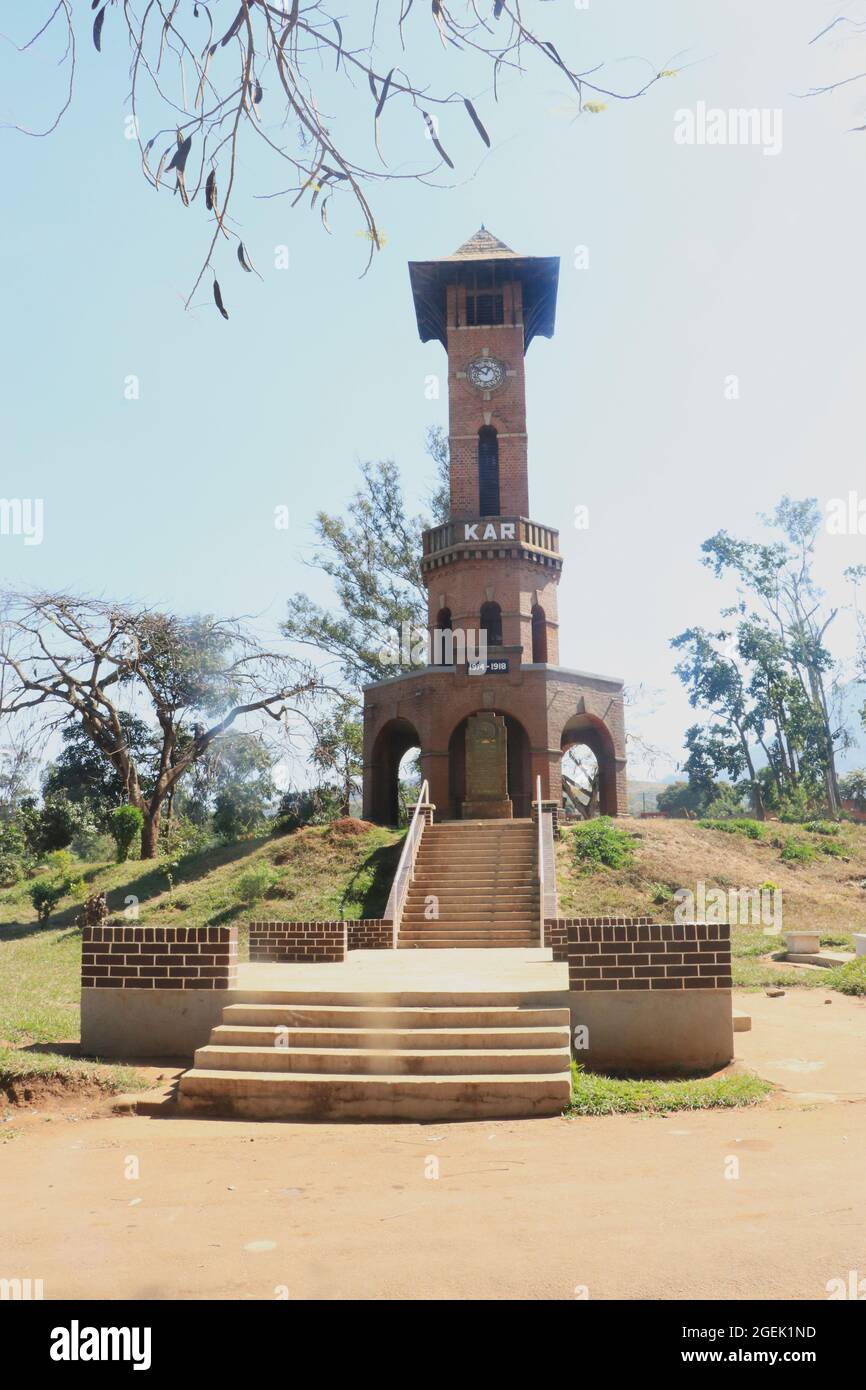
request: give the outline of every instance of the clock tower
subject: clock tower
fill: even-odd
[[[528,816],[541,778],[542,800],[562,804],[561,755],[575,743],[590,746],[599,764],[599,808],[611,815],[626,811],[622,682],[560,667],[557,591],[563,567],[557,530],[530,518],[524,357],[535,336],[554,336],[559,258],[520,256],[483,227],[451,256],[409,265],[419,336],[442,343],[448,360],[450,502],[448,519],[424,533],[421,566],[428,597],[428,662],[365,689],[364,816],[383,823],[395,823],[400,757],[416,746],[438,818]]]

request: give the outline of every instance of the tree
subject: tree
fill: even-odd
[[[351,799],[359,792],[361,784],[360,778],[363,768],[363,724],[358,718],[358,702],[353,700],[342,700],[315,725],[315,742],[310,761],[321,773],[335,777],[337,782],[340,815],[346,817],[351,814]]]
[[[41,717],[48,731],[72,717],[120,777],[126,801],[143,812],[142,858],[152,858],[156,853],[162,805],[178,781],[241,717],[253,715],[284,724],[323,687],[313,673],[280,651],[267,650],[240,622],[209,617],[185,617],[70,595],[7,593],[0,611],[0,670],[4,676],[0,717]],[[121,721],[120,701],[150,710],[159,747],[149,789]]]
[[[319,548],[310,564],[333,580],[339,605],[338,612],[327,611],[300,592],[292,597],[284,630],[286,637],[330,655],[338,663],[342,679],[352,692],[359,686],[408,669],[400,640],[402,634],[427,628],[427,598],[420,567],[422,531],[448,517],[448,448],[441,430],[430,429],[425,446],[436,465],[436,484],[430,499],[434,517],[407,514],[399,470],[393,461],[366,462],[361,465],[362,484],[349,501],[347,518],[320,512],[315,519]]]
[[[233,248],[244,271],[254,270],[236,226],[235,197],[252,143],[259,142],[280,172],[280,185],[271,195],[319,212],[323,228],[330,233],[329,204],[349,198],[361,214],[369,247],[368,265],[384,242],[369,201],[370,187],[385,181],[425,181],[455,167],[445,147],[454,119],[467,123],[487,148],[492,141],[468,89],[492,90],[497,101],[502,77],[522,74],[533,60],[557,76],[573,93],[576,115],[604,110],[605,99],[633,101],[676,70],[637,61],[642,75],[631,88],[615,91],[602,81],[598,64],[583,72],[565,60],[555,45],[524,23],[525,2],[500,0],[420,6],[402,0],[387,22],[377,5],[335,8],[323,0],[239,0],[226,15],[205,2],[133,5],[93,0],[92,41],[100,54],[130,49],[130,136],[138,142],[143,176],[153,189],[176,193],[179,207],[204,203],[209,219],[206,255],[187,299],[188,305],[209,268],[212,274],[218,248]],[[41,137],[54,131],[73,100],[78,39],[71,0],[43,0],[36,32],[19,49],[49,48],[57,37],[66,83],[57,113],[43,129],[23,132]],[[447,70],[434,86],[425,64],[436,41],[442,46],[438,67],[448,61],[461,75]],[[214,275],[214,301],[224,317],[228,316]],[[385,160],[388,151],[396,151],[393,171]],[[538,14],[549,23],[548,4]]]
[[[689,755],[685,764],[690,784],[708,789],[720,774],[735,780],[747,772],[749,787],[755,813],[762,819],[764,814],[763,800],[749,738],[755,730],[754,716],[749,706],[740,665],[718,648],[728,634],[712,634],[701,628],[691,628],[672,639],[671,646],[684,653],[674,670],[688,690],[691,706],[708,711],[714,722],[707,727],[696,725],[687,730],[685,742]]]
[[[675,670],[690,690],[690,703],[711,713],[717,721],[710,730],[690,729],[687,744],[696,776],[723,773],[735,779],[747,771],[755,812],[762,815],[762,789],[750,743],[767,763],[774,788],[774,805],[787,799],[805,804],[822,799],[832,816],[840,811],[835,753],[851,744],[839,710],[839,692],[835,664],[824,637],[838,610],[825,611],[813,574],[814,551],[823,516],[814,498],[797,501],[785,496],[764,523],[781,531],[783,540],[748,543],[721,530],[702,544],[703,563],[718,576],[732,574],[741,590],[737,604],[722,611],[722,619],[733,619],[733,626],[714,633],[694,627],[673,640],[672,645],[685,653]]]
[[[62,730],[63,749],[48,767],[41,783],[45,799],[61,793],[71,802],[88,808],[98,826],[105,830],[112,810],[124,804],[126,798],[124,782],[114,763],[107,758],[80,723],[70,722]],[[158,761],[159,746],[153,732],[141,719],[124,711],[119,711],[118,720],[123,737],[138,769],[143,794],[147,796],[152,789]]]

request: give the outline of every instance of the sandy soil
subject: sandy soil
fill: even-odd
[[[46,1298],[521,1298],[572,1299],[583,1286],[592,1298],[825,1298],[827,1280],[866,1273],[866,1189],[862,1180],[866,1137],[866,1004],[820,992],[772,998],[739,995],[737,1006],[754,1012],[754,1032],[736,1035],[741,1060],[785,1088],[760,1109],[644,1117],[427,1125],[256,1124],[58,1110],[13,1120],[21,1136],[0,1146],[0,1189],[6,1198],[0,1222],[0,1275],[43,1278]]]

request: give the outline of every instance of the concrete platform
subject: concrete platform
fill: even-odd
[[[236,991],[232,991],[232,1003],[240,993],[308,990],[319,993],[376,994],[411,992],[474,993],[568,991],[568,965],[554,962],[550,948],[464,948],[416,951],[353,951],[343,963],[301,964],[240,964]]]

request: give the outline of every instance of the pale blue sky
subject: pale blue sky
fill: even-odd
[[[0,129],[0,270],[3,495],[45,498],[45,542],[38,548],[0,537],[1,578],[164,604],[182,612],[259,613],[261,627],[276,626],[294,589],[328,599],[325,583],[303,565],[317,508],[338,509],[355,484],[358,459],[390,456],[400,462],[410,493],[420,501],[431,481],[422,443],[427,424],[446,424],[446,402],[425,399],[425,376],[445,370],[442,347],[417,341],[405,262],[449,253],[483,223],[519,252],[562,257],[556,338],[535,340],[527,357],[531,516],[559,528],[566,561],[560,593],[562,664],[622,676],[659,693],[640,718],[641,733],[677,758],[691,713],[673,675],[669,637],[692,623],[711,623],[725,594],[698,562],[699,542],[720,527],[743,532],[781,496],[864,494],[866,134],[849,133],[866,119],[866,81],[819,100],[800,101],[792,94],[866,66],[866,43],[808,42],[838,12],[823,0],[652,0],[593,0],[585,11],[561,0],[525,7],[559,48],[585,67],[608,58],[610,85],[634,86],[646,69],[627,57],[642,54],[655,66],[692,62],[639,100],[576,119],[570,88],[536,62],[522,82],[508,81],[498,108],[481,69],[464,82],[459,57],[434,50],[428,65],[440,87],[469,90],[494,139],[488,155],[458,107],[445,114],[440,131],[457,169],[438,189],[403,182],[371,190],[387,245],[364,280],[361,218],[347,200],[332,202],[330,238],[310,212],[252,196],[281,187],[281,175],[252,148],[244,155],[235,217],[264,284],[241,272],[229,250],[217,267],[231,321],[217,316],[206,279],[194,314],[182,309],[205,245],[206,213],[146,187],[125,132],[127,60],[110,13],[99,58],[89,43],[90,8],[81,5],[80,75],[72,110],[48,141]],[[756,147],[677,146],[673,139],[675,110],[704,101],[710,106],[783,109],[783,148],[775,158]],[[0,122],[38,123],[51,109],[62,81],[46,55],[23,60],[0,40]],[[818,567],[836,601],[845,601],[841,569],[864,558],[864,537],[825,538]],[[383,145],[400,163],[424,144],[388,106]],[[0,30],[22,40],[30,5],[4,5]],[[836,621],[839,654],[852,655],[853,626],[844,614]],[[289,532],[273,529],[274,506],[291,507]],[[590,531],[572,529],[576,505],[590,507]],[[273,269],[275,245],[290,247],[289,271]],[[140,377],[141,400],[123,399],[128,374]],[[724,399],[727,375],[739,376],[740,400]],[[589,269],[574,268],[574,247],[589,248]]]

